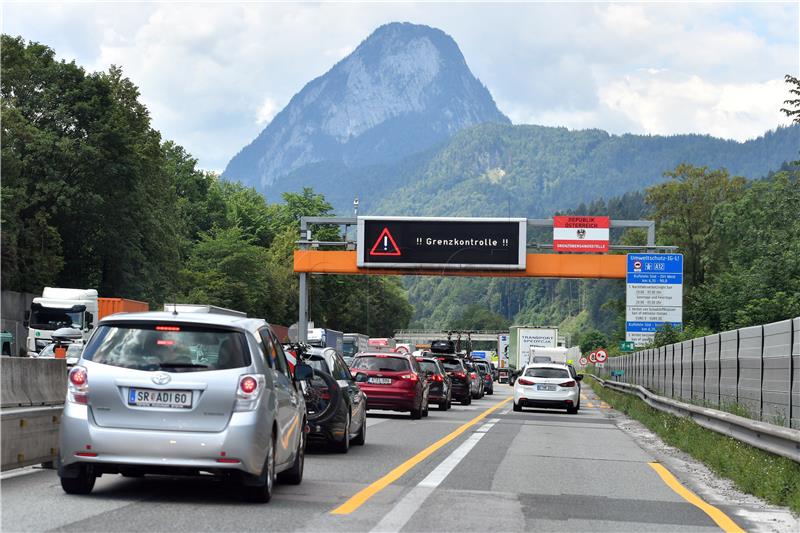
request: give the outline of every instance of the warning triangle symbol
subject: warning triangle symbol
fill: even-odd
[[[384,228],[370,251],[370,255],[375,256],[400,256],[401,254],[400,250],[387,227]]]

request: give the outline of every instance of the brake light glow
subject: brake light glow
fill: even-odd
[[[238,412],[245,411],[251,411],[257,408],[262,389],[264,389],[265,379],[263,375],[244,375],[240,376],[238,386],[236,390],[236,401],[234,410]]]
[[[176,341],[172,340],[162,339],[158,339],[157,341],[157,345],[170,346],[174,345]]]
[[[432,380],[438,382],[442,382],[443,380],[443,376],[438,374],[434,374],[432,377]]]
[[[222,457],[215,460],[219,463],[228,464],[235,464],[240,463],[240,460],[236,459],[228,458],[222,458]]]
[[[88,405],[88,374],[86,368],[79,366],[75,366],[70,370],[68,380],[68,398],[70,402],[79,404]]]
[[[533,385],[536,383],[535,382],[524,378],[520,378],[517,380],[520,384],[525,385]]]
[[[246,376],[240,380],[240,388],[244,393],[249,394],[253,393],[256,389],[258,385],[257,381],[251,376]]]
[[[408,380],[409,380],[413,382],[418,381],[419,378],[418,378],[417,374],[406,374],[401,376],[401,379]]]
[[[568,388],[575,387],[576,385],[576,381],[572,380],[560,384],[559,386],[561,387]]]
[[[170,331],[177,332],[181,331],[181,328],[177,326],[168,326],[160,325],[155,328],[158,331]]]
[[[88,378],[86,370],[82,367],[76,367],[70,372],[69,376],[70,382],[77,387],[82,386],[86,384]]]
[[[475,372],[471,372],[470,375],[471,378],[473,379],[477,379],[477,374]]]
[[[459,371],[457,372],[453,372],[452,375],[457,378],[461,379],[465,379],[466,377],[466,373],[464,372]]]
[[[80,457],[97,457],[98,454],[93,452],[75,452],[74,455]]]

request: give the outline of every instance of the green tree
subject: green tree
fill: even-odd
[[[606,335],[599,331],[595,330],[589,330],[580,339],[579,345],[582,353],[587,354],[599,348],[607,348],[609,344],[609,340]]]
[[[653,206],[652,214],[657,223],[659,244],[677,245],[684,256],[684,282],[689,288],[702,284],[708,272],[713,272],[720,265],[717,257],[708,256],[709,243],[715,238],[713,234],[713,211],[717,205],[731,201],[741,196],[746,180],[741,177],[730,177],[725,169],[711,170],[682,163],[675,170],[664,173],[670,180],[661,184],[648,188],[646,197],[648,204]]]
[[[800,80],[796,77],[787,74],[785,76],[785,80],[790,86],[789,93],[795,97],[793,97],[783,102],[789,106],[786,108],[782,108],[781,111],[791,118],[794,123],[800,123]]]
[[[460,318],[450,324],[449,329],[466,330],[507,330],[510,325],[510,321],[498,313],[495,313],[483,306],[478,304],[472,304],[465,308]]]

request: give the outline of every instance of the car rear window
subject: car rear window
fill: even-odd
[[[439,374],[440,372],[437,364],[431,361],[426,361],[419,361],[420,368],[424,371],[429,371],[435,374]]]
[[[83,359],[107,365],[149,371],[162,369],[173,372],[186,372],[229,369],[249,366],[251,361],[244,334],[240,332],[195,325],[174,324],[125,324],[100,326],[84,350]]]
[[[391,372],[392,371],[403,371],[410,370],[410,366],[408,360],[400,357],[384,356],[360,356],[355,359],[351,367],[357,369],[381,371]]]
[[[549,356],[534,356],[532,362],[535,363],[548,363],[552,362],[552,358]]]
[[[446,370],[451,371],[463,371],[464,369],[461,361],[457,359],[439,359],[442,364]]]
[[[569,373],[566,369],[554,368],[530,368],[525,372],[525,376],[529,377],[548,378],[566,378],[571,377]]]

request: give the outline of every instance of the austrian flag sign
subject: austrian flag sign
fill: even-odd
[[[588,253],[607,252],[609,248],[609,235],[610,221],[609,217],[595,216],[553,216],[553,250],[559,252],[569,252]]]

